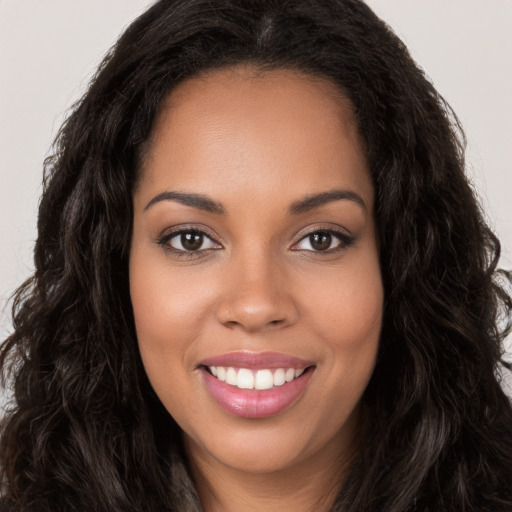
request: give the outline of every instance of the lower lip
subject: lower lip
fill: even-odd
[[[300,397],[308,383],[313,372],[312,369],[307,370],[304,374],[290,382],[284,384],[267,390],[244,390],[228,384],[216,378],[203,368],[200,369],[207,389],[212,396],[222,409],[233,415],[248,418],[266,418],[277,414],[286,409]]]

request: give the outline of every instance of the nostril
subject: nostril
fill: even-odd
[[[246,319],[235,320],[231,320],[223,322],[224,326],[230,329],[234,329],[240,327],[249,330],[254,330],[264,328],[278,328],[283,326],[287,323],[285,319],[281,319],[271,320],[267,322],[261,321],[257,321],[253,318],[244,318]]]
[[[219,322],[230,329],[237,328],[242,328],[249,331],[256,331],[260,329],[274,329],[283,327],[296,321],[298,313],[292,300],[272,300],[267,296],[264,301],[261,296],[242,295],[241,297],[231,298],[229,303],[224,302],[220,304],[217,310],[216,316]]]

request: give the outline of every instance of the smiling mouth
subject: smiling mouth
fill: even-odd
[[[199,365],[201,379],[207,391],[214,400],[223,410],[231,415],[253,419],[267,418],[279,414],[291,407],[304,395],[312,379],[316,366],[314,362],[287,354],[267,351],[260,352],[236,351],[212,357],[202,361]]]
[[[242,390],[268,390],[282,386],[297,379],[312,367],[300,368],[271,368],[258,369],[240,368],[220,366],[204,366],[207,372],[221,381],[229,385]]]

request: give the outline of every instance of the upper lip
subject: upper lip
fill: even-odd
[[[213,366],[232,367],[252,369],[270,369],[285,368],[304,369],[315,364],[314,363],[291,355],[275,352],[261,352],[235,351],[209,358],[201,361],[200,366]]]

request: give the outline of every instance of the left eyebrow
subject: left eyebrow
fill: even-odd
[[[304,199],[292,203],[289,209],[289,214],[296,215],[308,212],[325,204],[333,201],[342,200],[349,200],[354,202],[362,207],[366,212],[367,208],[366,205],[361,196],[354,192],[349,190],[335,189],[305,197]]]
[[[145,206],[144,211],[148,210],[150,208],[155,204],[164,201],[175,201],[184,205],[211,213],[218,214],[224,214],[225,210],[221,203],[213,200],[207,196],[201,194],[173,191],[167,191],[159,194],[149,201],[149,203]]]

